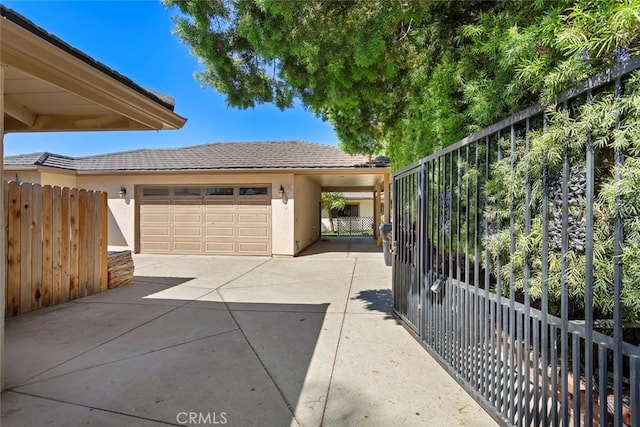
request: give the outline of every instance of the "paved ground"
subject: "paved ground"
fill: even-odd
[[[120,425],[133,426],[178,425],[280,426],[413,425],[420,426],[491,425],[495,424],[391,316],[390,268],[384,266],[381,254],[370,239],[323,240],[298,258],[179,256],[135,255],[136,279],[134,285],[6,320],[6,366],[8,390],[2,393],[1,426],[78,425]]]

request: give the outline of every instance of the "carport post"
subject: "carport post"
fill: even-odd
[[[390,212],[392,199],[391,201],[390,186],[390,175],[388,173],[384,175],[383,185],[384,201],[384,220],[387,224],[391,222],[391,214]]]
[[[374,211],[373,226],[373,231],[374,239],[376,239],[379,245],[381,244],[379,232],[380,219],[381,209],[380,192],[381,190],[379,182],[376,182],[373,193],[373,198],[374,206],[373,213]]]

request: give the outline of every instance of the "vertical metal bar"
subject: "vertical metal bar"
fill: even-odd
[[[430,288],[433,283],[433,267],[434,263],[433,256],[433,230],[434,212],[433,197],[435,180],[434,179],[434,162],[432,159],[429,163],[429,194],[427,198],[429,205],[428,214],[429,212],[429,221],[427,225],[427,230],[429,242],[429,274],[427,278],[427,289]],[[434,315],[433,292],[427,292],[428,297],[429,315],[429,344],[433,346],[433,339],[434,335],[433,333],[435,316]]]
[[[513,424],[518,426],[522,426],[525,420],[524,399],[525,385],[527,389],[529,383],[525,384],[524,379],[524,371],[529,368],[524,364],[525,362],[524,356],[521,351],[522,349],[524,338],[524,333],[523,316],[521,311],[518,311],[516,319],[517,335],[517,348],[514,349],[515,356],[517,360],[517,391],[515,397],[517,397],[516,402],[517,407],[516,408],[517,411],[516,418]]]
[[[548,365],[549,347],[548,324],[548,281],[549,277],[548,273],[549,265],[549,233],[548,229],[549,217],[549,167],[546,159],[543,167],[542,186],[543,190],[542,205],[542,252],[541,273],[542,277],[541,292],[542,338],[541,336],[542,376],[542,425],[548,425]]]
[[[603,345],[599,345],[598,361],[599,393],[598,392],[599,400],[599,425],[608,425],[607,397],[608,368],[607,365],[607,347]]]
[[[473,368],[474,372],[474,385],[478,390],[482,382],[480,365],[481,351],[479,347],[479,337],[480,325],[478,319],[480,314],[478,307],[479,303],[480,255],[479,228],[480,224],[479,220],[480,194],[479,167],[479,161],[480,151],[478,141],[475,142],[475,171],[476,169],[475,183],[474,222],[475,220],[474,235],[474,284],[473,307],[473,340],[474,362]]]
[[[436,161],[435,181],[434,198],[435,213],[434,216],[433,232],[435,239],[435,265],[436,275],[433,280],[437,280],[440,272],[440,264],[441,260],[440,253],[440,233],[439,229],[440,215],[440,197],[439,197],[441,189],[441,157],[438,157]],[[433,296],[435,320],[435,346],[436,350],[440,355],[442,338],[441,330],[440,303],[438,294],[434,293]]]
[[[562,426],[569,426],[569,392],[568,387],[569,365],[568,355],[569,351],[568,346],[569,300],[567,280],[567,266],[568,238],[568,184],[570,169],[568,147],[564,147],[564,152],[561,189],[562,193],[562,203],[561,222],[562,226],[561,243],[561,379],[562,401]],[[563,108],[568,109],[566,101]]]
[[[420,295],[419,298],[420,303],[419,308],[420,337],[424,340],[425,332],[425,286],[426,267],[425,262],[426,238],[425,216],[426,214],[426,190],[427,186],[426,171],[424,163],[421,162],[419,170],[419,190],[420,194],[419,201],[420,205],[419,224],[420,241],[419,242],[419,268],[420,274],[418,278],[418,283]]]
[[[439,175],[440,179],[439,194],[438,200],[440,204],[439,209],[441,222],[439,223],[438,230],[440,238],[440,268],[439,266],[440,277],[445,276],[446,250],[446,239],[443,227],[445,219],[445,213],[446,173],[446,165],[447,167],[446,156],[439,156],[440,162],[440,171]],[[441,349],[441,353],[446,360],[448,355],[447,346],[447,322],[445,310],[446,302],[446,290],[444,286],[438,294],[439,308],[439,314],[441,326],[440,333]]]
[[[533,376],[534,374],[533,380],[534,396],[533,407],[534,425],[541,425],[540,414],[540,374],[541,370],[539,354],[540,349],[539,345],[540,341],[540,319],[533,317],[533,355],[532,360]]]
[[[503,326],[502,305],[502,279],[500,274],[501,264],[500,256],[498,255],[495,268],[496,273],[496,299],[490,303],[490,309],[492,324],[490,334],[492,345],[492,353],[493,367],[492,371],[493,381],[494,405],[500,412],[502,408],[500,400],[502,392],[501,388],[502,372],[502,345],[501,341]],[[496,140],[498,161],[501,159],[501,131],[498,131]],[[486,246],[487,268],[489,279],[491,271],[491,263],[490,253],[487,240]],[[490,178],[490,166],[492,162],[491,156],[488,154],[487,171],[487,182]],[[490,286],[487,286],[488,293],[490,296]],[[501,227],[499,221],[496,226]],[[489,238],[489,233],[486,237]]]
[[[545,366],[545,377],[547,372],[549,372],[551,383],[551,425],[555,426],[559,425],[558,412],[558,368],[557,370],[558,362],[558,344],[557,339],[558,333],[558,329],[555,325],[551,325],[550,332],[550,336],[553,341],[550,344],[551,351],[550,355],[551,357],[550,366],[547,370]]]
[[[471,346],[471,330],[472,324],[471,320],[472,312],[472,299],[470,293],[471,270],[470,259],[470,248],[471,220],[470,216],[471,194],[471,184],[468,173],[470,170],[470,146],[466,145],[466,151],[465,172],[467,173],[465,179],[465,198],[466,202],[465,207],[465,307],[464,320],[465,318],[464,335],[465,361],[465,377],[467,381],[471,381],[472,376],[471,365],[471,359],[472,355]]]
[[[454,334],[455,332],[455,318],[452,314],[452,310],[456,296],[453,285],[453,207],[454,199],[453,169],[454,165],[453,152],[449,154],[449,179],[448,184],[449,188],[448,201],[448,227],[445,228],[448,230],[448,247],[449,257],[448,264],[449,270],[448,275],[448,279],[445,285],[449,301],[446,307],[447,318],[449,319],[449,326],[447,334],[447,338],[450,342],[449,349],[450,354],[449,356],[451,361],[459,359],[459,354],[456,350]]]
[[[510,396],[509,415],[509,419],[512,424],[515,422],[515,402],[520,395],[516,389],[515,382],[516,366],[520,367],[520,364],[516,365],[516,350],[515,352],[516,338],[515,297],[515,279],[514,256],[516,247],[515,236],[515,212],[516,208],[515,199],[515,194],[511,194],[512,200],[510,206],[510,247],[509,245],[510,261],[509,296],[509,321],[508,334],[510,338],[509,343],[510,359],[509,370],[509,385],[506,389],[507,396]],[[513,174],[515,170],[517,154],[515,125],[512,125],[510,131],[510,154],[511,158],[510,169]],[[520,372],[518,369],[518,377],[520,377]]]
[[[581,338],[578,335],[572,334],[572,338],[573,350],[572,354],[573,368],[573,411],[574,427],[581,427],[581,409],[580,374],[580,363],[581,355],[580,342]]]
[[[525,361],[525,398],[524,402],[525,424],[528,427],[531,423],[531,396],[530,398],[531,386],[530,352],[531,334],[530,328],[531,322],[530,307],[531,301],[530,296],[531,254],[528,248],[525,252],[524,273],[524,341],[522,351],[522,356]],[[529,173],[530,166],[527,162],[525,176],[525,215],[524,234],[528,238],[531,232],[531,181]],[[530,135],[531,125],[530,118],[526,118],[526,127],[525,150],[528,154],[530,150]]]
[[[436,257],[437,261],[437,269],[438,277],[440,277],[442,273],[442,260],[441,249],[444,245],[442,243],[440,225],[442,218],[441,196],[442,192],[442,158],[440,155],[438,158],[437,185],[436,201],[437,203],[437,219],[435,229],[437,240],[437,253]],[[439,354],[443,354],[443,330],[442,307],[442,301],[441,294],[437,294],[435,295],[437,314],[437,350]]]
[[[594,229],[594,214],[593,210],[594,196],[595,154],[593,144],[592,136],[589,132],[587,136],[586,153],[586,216],[585,220],[586,224],[585,269],[585,294],[584,298],[585,308],[585,390],[585,422],[590,426],[593,420],[593,309],[593,271],[594,241],[593,237]],[[593,98],[591,90],[587,91],[587,103],[591,103]]]
[[[621,298],[623,279],[622,252],[622,245],[624,237],[623,226],[623,221],[620,211],[622,201],[620,196],[616,195],[615,201],[614,238],[614,279],[613,300],[614,304],[613,309],[613,335],[614,339],[613,358],[614,400],[614,425],[618,426],[622,424],[622,402],[623,352],[622,348],[623,336],[623,310]],[[617,146],[614,150],[614,165],[615,167],[614,178],[615,183],[619,183],[622,179],[620,169],[624,163],[624,157],[621,149]],[[616,98],[621,98],[623,89],[621,79],[617,78],[615,84],[615,94]],[[619,129],[623,118],[618,114],[616,120],[616,128]]]
[[[402,203],[401,210],[402,208],[402,220],[401,243],[400,247],[402,260],[402,293],[400,302],[402,315],[406,317],[406,295],[409,284],[407,280],[406,272],[407,254],[406,255],[407,249],[406,247],[407,243],[407,216],[405,186],[406,177],[403,177],[400,183],[400,195]]]
[[[493,320],[492,313],[490,313],[490,299],[489,295],[490,291],[490,262],[488,245],[486,243],[489,237],[489,222],[486,215],[487,203],[486,184],[489,179],[490,147],[489,136],[485,140],[485,164],[484,189],[482,208],[483,210],[482,215],[484,227],[484,240],[483,244],[484,248],[485,265],[484,284],[484,309],[482,317],[482,321],[484,328],[484,332],[482,335],[482,344],[484,348],[484,368],[485,390],[489,401],[495,405],[492,373],[494,360],[493,331],[495,326]]]
[[[411,174],[409,182],[410,210],[410,223],[411,227],[410,242],[411,254],[410,263],[410,270],[411,283],[409,304],[410,306],[410,316],[411,322],[417,330],[416,311],[417,309],[416,304],[416,290],[417,286],[416,281],[416,271],[415,267],[416,263],[416,210],[416,184],[415,182],[416,176],[415,172]]]
[[[457,300],[455,320],[456,318],[456,332],[457,342],[456,355],[458,360],[457,369],[458,373],[464,373],[464,344],[463,335],[464,331],[463,310],[463,297],[460,260],[461,238],[461,193],[462,189],[461,168],[461,150],[458,148],[457,153],[456,176],[457,180],[456,203],[456,262]]]

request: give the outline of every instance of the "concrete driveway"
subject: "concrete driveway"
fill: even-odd
[[[491,419],[391,316],[391,268],[384,266],[382,255],[371,239],[346,239],[322,240],[297,258],[135,255],[136,279],[133,285],[6,320],[6,354],[7,390],[2,393],[1,426],[121,425],[132,426],[175,425],[283,426],[404,425],[428,426],[495,425]]]

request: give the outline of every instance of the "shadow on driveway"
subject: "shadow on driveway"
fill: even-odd
[[[192,292],[211,293],[212,289],[188,288],[189,278],[135,277],[135,284],[65,304],[8,319],[6,326],[6,350],[7,390],[2,393],[2,425],[133,425],[183,424],[193,413],[205,420],[224,420],[231,426],[260,425],[283,426],[291,424],[326,315],[327,304],[261,304],[217,301],[193,301],[198,296]],[[323,400],[318,402],[320,415],[324,404]]]

